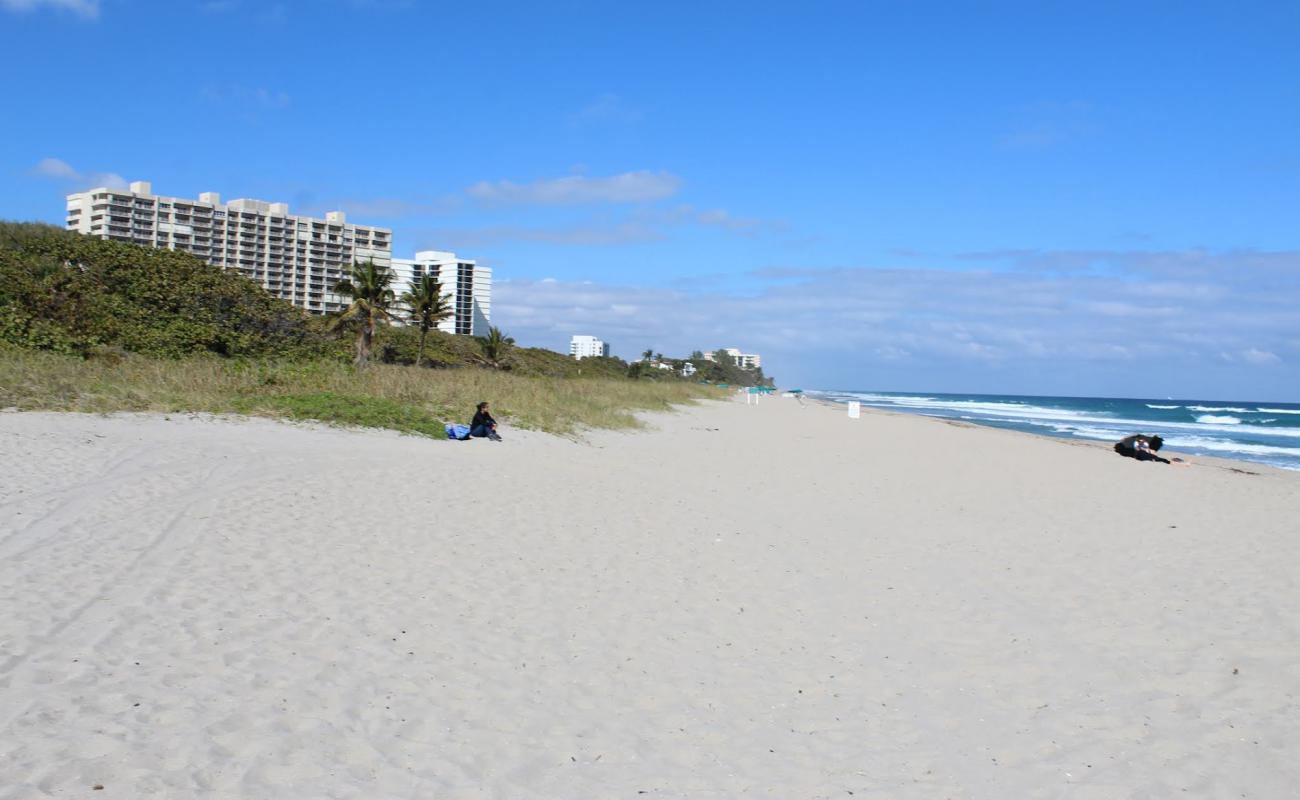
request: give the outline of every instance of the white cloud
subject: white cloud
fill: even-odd
[[[613,123],[628,124],[640,121],[643,115],[641,111],[629,105],[618,95],[610,93],[604,93],[595,98],[576,113],[571,116],[570,121],[575,124]]]
[[[59,181],[65,184],[67,188],[78,190],[103,187],[115,189],[126,189],[129,183],[121,176],[110,172],[80,172],[61,159],[46,157],[31,168],[30,173],[37,176]]]
[[[659,229],[636,221],[622,221],[611,223],[594,222],[552,227],[509,225],[499,225],[474,228],[447,228],[425,231],[424,238],[442,243],[453,249],[465,249],[509,242],[526,242],[570,246],[605,246],[630,244],[663,240],[665,236]]]
[[[287,108],[290,104],[290,96],[285,92],[260,87],[253,90],[252,96],[255,102],[266,108]]]
[[[289,10],[287,5],[283,3],[273,3],[268,5],[260,6],[261,12],[257,18],[261,22],[271,24],[281,24],[287,22],[289,18]]]
[[[437,198],[413,199],[383,197],[363,199],[346,199],[325,203],[312,203],[305,210],[317,212],[340,210],[360,218],[392,218],[443,215],[456,210],[463,205],[463,198],[456,196],[446,196]]]
[[[772,220],[737,216],[724,209],[718,208],[700,210],[690,204],[679,204],[668,208],[641,208],[634,211],[631,218],[644,224],[662,227],[666,227],[691,224],[722,229],[734,233],[749,236],[767,233],[784,231],[789,227],[784,220]]]
[[[551,208],[570,206],[623,205],[631,207],[617,214],[606,212],[598,218],[584,221],[567,220],[536,227],[516,224],[458,230],[456,234],[477,244],[511,240],[567,244],[612,244],[666,239],[670,229],[685,226],[699,226],[720,229],[737,235],[754,236],[787,230],[785,221],[738,216],[722,208],[700,209],[684,202],[671,205],[659,202],[677,194],[685,182],[679,176],[663,171],[640,170],[609,176],[588,176],[580,165],[572,175],[523,183],[506,180],[479,182],[467,188],[464,195],[485,207],[524,206]]]
[[[28,12],[48,8],[70,12],[87,19],[96,19],[99,15],[99,0],[0,0],[0,6],[6,10],[17,12]]]
[[[736,227],[745,228],[756,224],[756,220],[741,219],[733,216],[723,209],[713,209],[698,213],[697,217],[701,224],[710,225],[716,225],[724,227]]]
[[[1198,253],[1203,272],[1194,278],[1140,277],[1141,269],[1184,260],[1185,253],[1146,253],[1148,265],[1132,255],[1129,270],[1111,275],[1043,274],[1011,269],[770,269],[755,273],[747,292],[684,290],[564,282],[502,281],[494,297],[494,320],[524,341],[561,346],[574,331],[591,331],[614,343],[616,352],[631,354],[649,346],[669,354],[726,344],[761,353],[774,374],[805,378],[817,366],[826,373],[923,375],[895,388],[918,388],[943,381],[956,370],[967,370],[967,380],[979,381],[979,369],[1006,376],[1007,391],[1030,390],[1053,374],[1058,386],[1075,385],[1086,376],[1111,376],[1115,392],[1171,394],[1174,386],[1208,384],[1215,369],[1251,370],[1256,366],[1284,367],[1300,359],[1300,253]],[[1300,392],[1300,374],[1267,370]]]
[[[1241,354],[1242,359],[1248,363],[1256,365],[1272,365],[1281,363],[1281,359],[1275,353],[1268,351],[1255,348],[1249,348]]]
[[[681,178],[668,172],[641,170],[603,177],[589,177],[582,175],[573,175],[521,184],[506,180],[492,182],[482,181],[465,190],[474,199],[492,204],[571,205],[600,203],[615,204],[648,202],[672,196],[678,192],[683,183]]]
[[[32,173],[43,177],[73,179],[78,178],[78,173],[69,165],[60,159],[46,157],[39,162],[31,169]]]
[[[752,236],[762,233],[779,232],[787,230],[788,226],[783,220],[767,220],[758,218],[736,216],[723,209],[711,209],[695,213],[695,221],[702,225],[719,228],[743,235]]]
[[[246,3],[241,0],[204,0],[200,4],[200,10],[206,13],[216,14],[237,13],[257,23],[267,25],[279,25],[288,22],[290,17],[290,10],[287,4],[282,2],[267,2],[263,0],[255,0],[251,3]]]
[[[423,231],[424,238],[464,248],[510,242],[527,242],[567,246],[604,246],[668,240],[671,230],[684,226],[695,225],[718,228],[733,234],[750,237],[785,230],[784,221],[734,217],[724,210],[699,211],[684,204],[669,208],[640,208],[624,216],[615,218],[595,217],[580,221],[545,225],[490,225],[474,228],[448,228]],[[379,216],[391,216],[445,212],[455,209],[453,198],[437,204],[410,204],[400,201],[377,201],[341,205],[350,212],[369,213]]]
[[[208,84],[201,89],[200,94],[206,100],[215,104],[251,109],[278,110],[288,108],[291,104],[291,96],[286,92],[265,87],[252,87],[236,84]]]
[[[1066,143],[1095,136],[1102,130],[1094,120],[1092,108],[1088,103],[1074,101],[1065,103],[1054,102],[1034,104],[1019,110],[1014,128],[1000,138],[1000,144],[1005,148],[1015,150],[1042,150]]]

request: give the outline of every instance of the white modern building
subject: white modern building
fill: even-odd
[[[579,360],[585,357],[608,357],[610,353],[610,345],[593,336],[581,335],[575,335],[571,337],[570,355]]]
[[[492,272],[490,268],[478,265],[476,261],[458,258],[453,252],[431,251],[418,251],[413,259],[391,259],[391,269],[395,276],[392,289],[400,297],[416,281],[424,275],[431,275],[438,281],[454,313],[439,323],[437,329],[447,333],[486,336],[491,318]]]
[[[742,353],[738,348],[724,348],[723,352],[732,357],[737,365],[745,369],[755,369],[761,367],[761,356],[758,354],[750,354]],[[716,361],[716,351],[703,352],[703,357],[707,360],[712,361]]]
[[[344,300],[331,291],[355,262],[371,261],[388,269],[391,260],[392,236],[390,229],[348,223],[342,210],[329,212],[321,219],[289,214],[288,204],[240,198],[223,204],[218,193],[204,192],[196,200],[152,195],[150,182],[136,181],[126,191],[104,187],[67,195],[67,229],[95,237],[193,253],[214,266],[236,269],[274,295],[316,314],[342,309]]]

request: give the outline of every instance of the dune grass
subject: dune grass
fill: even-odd
[[[429,369],[377,364],[361,369],[333,361],[283,362],[232,360],[210,357],[170,360],[131,355],[89,359],[22,349],[0,349],[0,408],[94,412],[134,411],[230,413],[388,429],[442,438],[444,422],[467,422],[477,401],[490,401],[496,417],[514,426],[573,436],[585,428],[637,428],[636,412],[664,410],[711,395],[718,390],[690,383],[524,376],[483,369]]]

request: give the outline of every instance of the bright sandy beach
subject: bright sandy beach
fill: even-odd
[[[1300,473],[1201,458],[1187,468],[1132,462],[1101,447],[881,413],[849,421],[841,410],[770,397],[757,407],[717,401],[650,418],[650,431],[590,434],[581,442],[507,429],[504,444],[439,442],[378,432],[182,415],[0,413],[0,797],[187,798],[1291,798],[1300,791]]]

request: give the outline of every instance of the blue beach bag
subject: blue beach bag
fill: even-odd
[[[470,437],[470,427],[462,424],[446,424],[445,429],[448,439],[455,440],[468,440]]]

